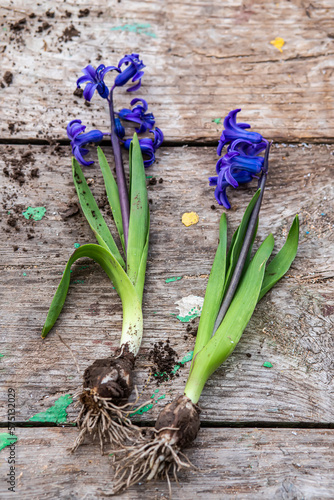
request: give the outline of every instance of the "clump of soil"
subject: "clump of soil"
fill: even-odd
[[[174,370],[176,366],[183,367],[182,363],[177,360],[178,355],[176,351],[170,346],[169,338],[165,343],[161,341],[157,342],[149,353],[149,360],[154,363],[154,377],[158,385],[161,383],[180,375],[179,374],[178,370]]]
[[[59,41],[64,41],[65,43],[69,41],[72,41],[73,37],[77,37],[80,36],[80,32],[75,28],[73,24],[72,24],[64,29],[62,36],[59,39]]]
[[[13,73],[9,71],[6,71],[4,75],[4,80],[8,87],[9,86],[10,86],[13,81]]]

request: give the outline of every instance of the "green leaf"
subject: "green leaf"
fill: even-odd
[[[137,280],[135,286],[138,296],[142,302],[145,281],[146,269],[147,260],[149,243],[149,234],[150,220],[150,216],[148,212],[148,225],[146,241],[143,251],[142,258],[139,267]]]
[[[230,248],[227,255],[227,268],[224,292],[225,293],[228,288],[230,282],[239,257],[247,229],[249,220],[251,216],[253,209],[260,194],[260,188],[254,195],[247,208],[244,214],[241,222],[234,234],[232,240]]]
[[[274,243],[273,235],[269,235],[257,251],[248,268],[244,277],[240,283],[238,288],[227,312],[221,324],[216,333],[201,351],[197,355],[193,363],[193,368],[188,379],[185,390],[185,394],[191,399],[193,403],[197,403],[206,382],[211,375],[226,359],[233,351],[237,344],[252,315],[257,303],[262,284],[265,269],[265,265],[273,249]]]
[[[79,164],[75,158],[72,159],[72,166],[73,178],[79,201],[85,216],[99,244],[112,253],[123,268],[125,268],[125,264],[123,259],[104,219],[92,194],[88,186]]]
[[[274,286],[289,269],[297,253],[299,237],[299,220],[298,215],[296,215],[292,224],[286,241],[283,247],[268,265],[267,265],[261,290],[259,297],[259,300]]]
[[[139,270],[143,260],[143,256],[148,237],[149,217],[149,213],[145,172],[142,155],[137,135],[135,133],[133,139],[130,149],[131,165],[131,175],[130,184],[131,188],[130,195],[130,210],[129,229],[127,253],[127,273],[132,283],[136,285],[139,275]],[[143,283],[141,283],[140,288],[142,287]]]
[[[110,207],[111,208],[116,227],[119,234],[124,253],[125,252],[123,227],[121,210],[120,205],[118,187],[105,156],[103,152],[99,146],[97,149],[98,153],[98,157],[100,166],[103,176],[107,195]]]
[[[121,344],[128,342],[131,350],[136,354],[139,348],[142,335],[143,326],[141,304],[135,289],[124,270],[116,259],[114,255],[103,247],[95,244],[88,244],[82,246],[75,251],[70,258],[67,264],[62,278],[51,304],[42,332],[42,336],[44,339],[55,323],[64,305],[70,282],[70,272],[72,264],[81,257],[90,257],[102,267],[112,281],[122,301],[123,309],[123,322]]]
[[[210,339],[212,334],[215,321],[222,301],[224,288],[226,267],[227,232],[227,223],[225,213],[223,213],[220,220],[219,235],[219,242],[210,274],[206,290],[203,306],[197,333],[194,351],[194,358],[199,351],[205,346]]]

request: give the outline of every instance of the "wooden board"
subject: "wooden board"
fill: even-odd
[[[23,421],[53,405],[60,396],[73,393],[80,385],[82,372],[93,360],[105,356],[117,347],[121,325],[121,304],[108,279],[99,268],[87,259],[74,266],[69,294],[63,311],[54,329],[43,342],[40,337],[41,328],[66,262],[76,243],[94,242],[93,235],[80,212],[65,220],[62,216],[76,197],[71,177],[69,148],[49,146],[1,146],[2,204],[1,243],[2,248],[1,287],[3,310],[0,329],[1,387],[15,387],[17,395],[17,421]],[[274,145],[259,230],[259,242],[272,230],[280,249],[295,214],[299,213],[301,221],[300,245],[297,258],[287,276],[260,303],[242,339],[231,358],[210,379],[201,397],[202,421],[218,424],[226,422],[333,423],[333,366],[331,362],[333,346],[331,331],[333,319],[333,193],[328,181],[333,175],[332,169],[333,145],[306,147],[300,144],[292,147]],[[175,303],[190,294],[203,297],[218,239],[218,224],[222,208],[217,205],[206,178],[214,173],[216,154],[214,148],[169,148],[159,150],[157,163],[146,172],[158,179],[157,184],[148,186],[151,210],[151,237],[144,305],[145,333],[136,371],[136,382],[143,402],[156,394],[154,408],[142,416],[142,420],[152,422],[161,408],[183,389],[190,363],[178,371],[180,376],[161,385],[158,394],[152,363],[147,355],[155,342],[169,339],[180,360],[193,349],[194,338],[174,315],[179,314]],[[256,184],[230,193],[232,208],[228,213],[230,238],[255,188]],[[93,180],[92,188],[107,215],[100,174],[96,166],[84,169],[85,175]],[[40,221],[26,220],[21,213],[28,207],[45,206],[46,214]],[[186,228],[181,222],[182,213],[191,211],[199,213],[199,224]],[[75,419],[76,411],[71,404],[68,421]],[[178,281],[166,283],[169,277],[183,277]],[[31,171],[39,168],[39,177],[31,177]],[[274,366],[269,369],[262,366],[267,360]],[[6,421],[6,412],[3,408],[0,418]],[[110,159],[110,148],[104,149]],[[7,398],[5,390],[0,397]]]
[[[329,0],[302,1],[258,2],[231,0],[223,2],[217,0],[171,1],[124,1],[92,2],[70,0],[65,3],[38,4],[21,0],[15,0],[14,8],[9,0],[3,0],[1,11],[3,18],[0,47],[2,58],[0,101],[2,112],[0,139],[13,142],[25,140],[53,140],[66,138],[65,128],[69,119],[80,118],[88,127],[107,128],[108,124],[104,103],[95,96],[90,107],[84,106],[83,100],[73,96],[77,79],[81,74],[81,69],[89,63],[95,66],[102,63],[115,65],[125,53],[140,52],[147,67],[142,88],[137,95],[147,98],[167,141],[187,142],[196,141],[215,143],[223,127],[212,120],[223,118],[229,110],[239,107],[243,108],[242,121],[249,122],[269,139],[288,141],[332,141],[334,135],[333,122],[333,3]],[[116,98],[118,107],[129,107],[129,96],[122,88]],[[285,40],[282,53],[271,43],[278,36]],[[13,80],[9,85],[4,81],[6,70],[13,74]]]
[[[192,447],[187,450],[188,458],[201,470],[179,473],[180,487],[173,483],[173,500],[193,498],[206,499],[239,499],[308,500],[331,499],[334,486],[334,470],[333,466],[334,430],[276,429],[253,429],[201,429]],[[27,429],[17,428],[18,440],[15,447],[16,459],[16,494],[7,491],[7,486],[4,479],[9,467],[5,459],[9,455],[8,448],[1,450],[0,481],[0,496],[5,500],[13,498],[36,499],[84,499],[107,498],[102,492],[110,492],[113,483],[110,459],[100,454],[99,447],[95,444],[83,445],[73,456],[68,451],[76,435],[76,430],[67,428],[53,428]],[[152,484],[140,484],[113,498],[134,499],[150,497],[155,500],[168,498],[168,487],[160,480]]]

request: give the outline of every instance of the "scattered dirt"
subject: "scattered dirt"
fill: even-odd
[[[174,349],[170,345],[169,338],[165,343],[161,341],[157,342],[149,353],[149,358],[154,364],[154,378],[159,386],[160,382],[161,383],[173,378],[176,376],[179,376],[179,371],[173,372],[176,365],[183,366],[177,359],[178,355]]]
[[[148,184],[152,186],[156,185],[157,183],[157,179],[156,177],[152,177],[151,180],[150,178]]]

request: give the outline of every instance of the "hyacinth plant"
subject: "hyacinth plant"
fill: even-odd
[[[155,119],[152,113],[148,113],[148,106],[145,100],[136,98],[131,101],[132,109],[123,109],[119,112],[114,111],[113,93],[116,88],[124,86],[131,80],[133,84],[127,91],[132,92],[140,88],[144,65],[137,53],[122,57],[117,67],[100,65],[96,70],[90,64],[82,70],[84,74],[77,81],[77,86],[85,85],[83,96],[90,102],[95,92],[108,103],[111,132],[96,130],[85,132],[86,128],[78,118],[67,125],[67,132],[72,148],[72,167],[73,179],[82,210],[99,244],[87,244],[80,247],[71,255],[50,307],[42,332],[42,338],[46,336],[55,323],[62,309],[69,288],[71,267],[76,260],[83,257],[89,257],[99,264],[109,277],[121,299],[123,308],[123,321],[119,347],[114,356],[98,359],[84,371],[83,389],[77,394],[81,408],[77,421],[80,432],[74,446],[73,451],[83,442],[87,433],[99,437],[102,451],[104,440],[120,445],[126,440],[137,439],[137,429],[128,418],[130,406],[127,402],[133,388],[133,368],[141,343],[143,331],[142,301],[149,241],[149,210],[146,185],[145,168],[154,163],[156,150],[163,142],[163,133],[155,126]],[[88,167],[94,163],[85,157],[89,153],[86,144],[99,142],[106,136],[110,137],[113,151],[116,174],[116,181],[101,147],[97,148],[98,159],[103,176],[107,195],[120,242],[119,249],[100,211],[80,166]],[[121,150],[122,143],[129,152],[129,189],[126,180]],[[132,138],[125,138],[124,122],[135,125],[136,131]],[[110,91],[103,79],[110,70],[117,73]],[[139,140],[137,134],[146,134]]]
[[[252,258],[252,249],[257,231],[259,216],[268,170],[270,144],[258,133],[246,131],[249,125],[236,123],[236,115],[239,110],[229,112],[224,122],[224,130],[219,141],[218,152],[219,157],[223,147],[228,144],[227,154],[217,163],[218,179],[214,182],[211,177],[210,182],[216,185],[216,198],[219,203],[229,206],[226,196],[226,188],[227,184],[237,187],[238,183],[248,182],[254,177],[258,177],[258,189],[249,204],[227,250],[227,223],[225,213],[221,215],[219,231],[219,242],[207,286],[189,376],[183,393],[163,409],[158,418],[153,432],[136,445],[116,451],[114,464],[117,478],[114,488],[114,493],[139,481],[166,477],[171,494],[169,472],[177,479],[177,471],[193,466],[182,450],[193,442],[199,430],[200,422],[198,402],[206,382],[234,350],[255,309],[256,305],[262,298],[288,270],[297,253],[299,230],[298,215],[294,219],[285,244],[275,257],[268,263],[274,247],[274,239],[272,233],[267,237]],[[257,155],[264,150],[264,157]]]

